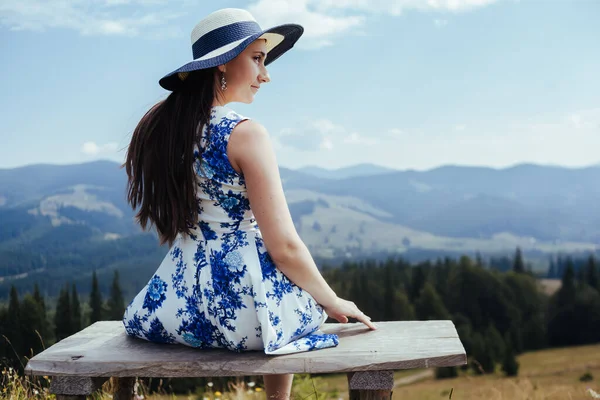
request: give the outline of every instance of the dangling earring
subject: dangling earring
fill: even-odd
[[[225,79],[225,74],[226,73],[222,72],[221,81],[221,90],[224,91],[227,89],[227,83]]]

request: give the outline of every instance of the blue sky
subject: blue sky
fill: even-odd
[[[190,31],[200,19],[220,7],[248,8],[264,28],[289,21],[305,25],[305,34],[294,48],[268,67],[272,81],[263,87],[252,105],[231,103],[231,108],[264,124],[271,134],[280,165],[293,168],[309,165],[333,168],[368,162],[399,169],[423,170],[447,164],[504,167],[526,162],[577,167],[600,163],[600,50],[600,2],[592,0],[567,1],[553,0],[255,0],[247,1],[133,0],[1,0],[0,5],[1,78],[0,169],[39,163],[68,164],[100,159],[122,161],[133,129],[145,110],[168,94],[157,84],[159,78],[191,59]]]

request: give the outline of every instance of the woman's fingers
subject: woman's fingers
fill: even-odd
[[[371,318],[367,316],[363,313],[359,311],[359,312],[355,318],[359,321],[363,323],[373,330],[377,329],[377,327],[371,322]]]
[[[364,324],[374,331],[377,327],[371,322],[371,318],[366,315],[362,312],[358,308],[354,303],[343,299],[338,299],[337,305],[329,308],[325,310],[329,316],[341,323],[348,323],[348,317],[354,318],[360,322]]]
[[[378,328],[371,322],[370,318],[362,314],[362,316],[358,318],[358,320],[366,325],[371,329],[374,330]]]

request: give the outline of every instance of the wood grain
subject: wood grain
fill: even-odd
[[[100,321],[63,340],[30,359],[24,372],[31,375],[111,377],[186,377],[255,375],[289,373],[322,373],[385,370],[394,370],[464,365],[467,361],[464,348],[451,321],[423,321],[377,322],[379,329],[372,331],[359,323],[337,324],[324,324],[323,332],[339,334],[340,342],[337,347],[280,356],[268,356],[258,351],[238,353],[220,349],[197,349],[177,344],[158,344],[127,336],[121,321]]]

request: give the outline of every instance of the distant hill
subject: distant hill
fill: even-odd
[[[397,170],[372,164],[360,164],[352,166],[336,169],[327,169],[315,166],[310,166],[299,168],[298,171],[321,178],[330,179],[342,179],[361,176],[369,176],[387,173],[397,171]]]
[[[371,165],[361,165],[332,173],[327,177],[318,177],[314,169],[293,170],[280,168],[283,185],[295,225],[314,256],[320,260],[340,260],[351,258],[400,254],[408,258],[481,253],[485,255],[511,254],[518,245],[529,256],[547,260],[551,253],[596,251],[600,246],[600,168],[594,167],[576,169],[525,164],[506,169],[448,166],[425,171],[395,171]],[[126,175],[116,162],[101,161],[74,165],[36,165],[0,171],[0,300],[11,282],[27,287],[29,280],[42,280],[49,290],[56,290],[65,279],[87,279],[94,268],[109,281],[111,270],[117,268],[133,282],[144,281],[154,270],[168,249],[158,247],[155,235],[141,233],[125,200]]]

